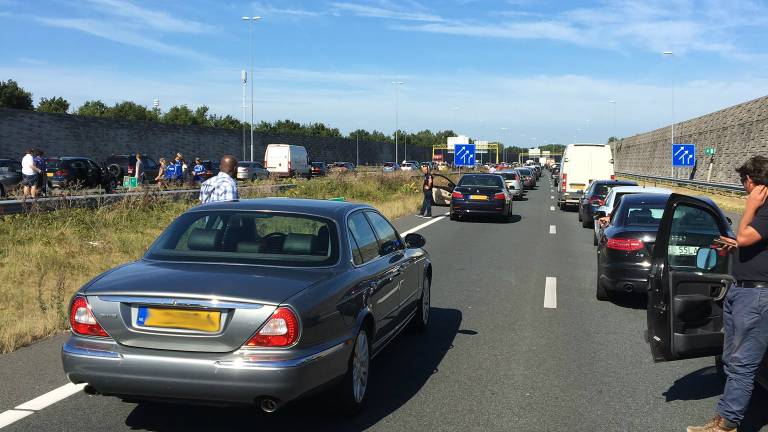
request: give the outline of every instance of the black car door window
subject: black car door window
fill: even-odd
[[[396,232],[389,222],[381,215],[375,212],[367,211],[366,214],[368,217],[380,242],[379,254],[382,256],[387,255],[398,250],[403,249]]]
[[[348,223],[350,232],[359,250],[361,260],[360,264],[365,263],[374,259],[379,256],[379,245],[372,229],[366,218],[361,211],[349,216]]]
[[[674,210],[670,233],[668,248],[668,261],[671,268],[678,271],[691,272],[728,273],[728,255],[721,256],[716,253],[717,261],[713,268],[707,269],[697,268],[697,253],[700,248],[710,248],[714,239],[721,235],[718,219],[715,215],[705,209],[681,203]]]

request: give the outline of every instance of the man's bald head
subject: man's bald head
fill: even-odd
[[[229,154],[225,154],[222,158],[220,162],[220,171],[226,173],[235,179],[236,176],[236,170],[238,161],[233,155]]]

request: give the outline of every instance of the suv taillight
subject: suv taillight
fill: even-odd
[[[246,343],[244,347],[287,347],[292,345],[298,340],[299,334],[299,321],[296,315],[291,309],[285,307],[281,307],[276,309],[270,318],[255,335],[250,338]]]
[[[454,198],[459,199],[464,199],[464,195],[462,193],[455,191],[453,191],[451,195],[453,199]]]
[[[503,193],[497,193],[494,195],[494,199],[499,200],[506,200],[506,195]]]
[[[641,250],[644,246],[643,241],[639,239],[629,238],[610,238],[607,242],[606,246],[611,249],[622,251],[634,251]]]
[[[77,296],[72,303],[70,313],[70,323],[72,332],[79,335],[92,336],[109,337],[109,336],[96,320],[85,297]]]

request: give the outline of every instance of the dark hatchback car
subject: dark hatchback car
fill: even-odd
[[[672,193],[667,201],[659,228],[647,278],[648,299],[647,306],[647,328],[646,339],[649,343],[654,361],[659,362],[714,356],[718,372],[723,377],[723,364],[720,359],[724,340],[723,303],[734,279],[731,275],[732,255],[718,250],[712,241],[720,236],[735,237],[728,219],[711,200]],[[762,364],[757,374],[757,382],[768,390],[768,356],[764,356]]]
[[[328,171],[328,167],[326,163],[324,162],[311,162],[310,171],[311,176],[314,177],[320,176],[324,176],[326,175]]]
[[[8,193],[17,189],[21,183],[22,179],[21,166],[21,162],[11,159],[0,159],[0,197],[5,197]]]
[[[336,388],[335,405],[355,411],[361,407],[370,391],[371,360],[409,324],[417,331],[427,330],[430,314],[430,288],[433,272],[423,236],[413,233],[402,237],[384,216],[370,206],[344,202],[274,198],[212,203],[194,207],[175,220],[156,240],[141,259],[107,271],[78,290],[69,306],[72,334],[62,347],[62,362],[68,379],[75,383],[86,383],[86,393],[118,396],[130,400],[185,400],[205,403],[254,405],[269,413],[299,397],[329,385]],[[393,383],[407,378],[403,375],[390,377]],[[175,280],[195,283],[162,283]]]
[[[579,201],[578,212],[578,218],[584,228],[590,228],[594,227],[594,218],[596,210],[601,206],[605,204],[605,198],[613,187],[620,186],[637,186],[637,182],[625,180],[597,180],[592,182]]]
[[[113,192],[117,186],[117,178],[113,176],[103,167],[98,164],[92,159],[83,157],[50,157],[46,159],[47,168],[46,173],[50,186],[54,188],[74,189],[102,188],[108,193]]]
[[[112,155],[105,160],[104,165],[109,173],[119,181],[122,181],[123,176],[135,176],[136,155],[131,155]],[[157,176],[160,168],[159,164],[145,155],[142,155],[143,169],[144,174],[142,182],[153,182]]]
[[[520,172],[523,182],[523,187],[527,190],[531,190],[535,187],[536,183],[536,178],[534,177],[534,173],[532,169],[528,168],[517,168],[516,171]]]
[[[613,295],[621,293],[645,293],[647,288],[646,281],[658,229],[666,203],[669,198],[669,194],[631,194],[623,197],[609,224],[603,231],[597,247],[597,279],[596,296],[598,300],[608,300]]]
[[[512,195],[507,188],[503,176],[496,174],[464,174],[457,183],[451,195],[450,214],[450,220],[459,220],[465,216],[480,215],[493,215],[509,220],[512,215],[513,200]]]

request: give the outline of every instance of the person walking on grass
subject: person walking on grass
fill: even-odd
[[[736,431],[744,417],[751,398],[757,373],[768,348],[768,206],[765,201],[768,196],[768,157],[754,156],[736,170],[739,174],[741,183],[748,195],[736,238],[720,237],[725,244],[724,249],[734,254],[731,271],[735,282],[729,289],[723,303],[724,341],[722,358],[727,379],[722,396],[717,405],[715,417],[704,426],[689,426],[687,432],[729,432]]]
[[[220,171],[218,175],[211,178],[204,182],[201,186],[199,199],[202,204],[219,201],[230,201],[239,200],[239,195],[235,179],[237,172],[237,167],[238,161],[233,155],[227,154],[222,157],[220,164]]]
[[[417,216],[421,217],[430,218],[432,217],[431,206],[432,198],[433,180],[434,180],[429,168],[429,166],[425,165],[421,167],[422,174],[424,174],[423,179],[422,191],[423,193],[423,201],[420,212]]]
[[[22,178],[23,194],[24,198],[28,197],[36,197],[38,193],[38,175],[40,171],[35,165],[33,153],[34,149],[28,149],[21,162],[22,168]]]

